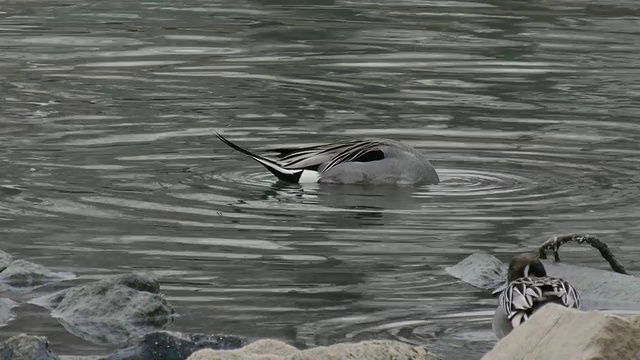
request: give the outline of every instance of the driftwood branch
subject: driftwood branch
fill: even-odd
[[[565,234],[561,235],[557,235],[545,241],[539,248],[539,257],[542,259],[546,259],[547,250],[553,253],[556,262],[560,261],[558,250],[560,246],[570,241],[573,241],[579,244],[588,244],[597,249],[605,260],[609,263],[612,269],[616,272],[627,275],[630,275],[625,268],[615,257],[606,244],[593,235],[569,234]]]

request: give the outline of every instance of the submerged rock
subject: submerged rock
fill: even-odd
[[[49,348],[48,342],[45,337],[39,337],[22,334],[12,337],[0,345],[0,360],[59,360],[59,357],[54,354]]]
[[[128,346],[111,354],[102,360],[154,360],[158,359],[169,360],[186,360],[193,352],[203,349],[230,350],[240,348],[246,344],[246,340],[242,338],[234,336],[221,336],[201,334],[185,334],[176,332],[156,331],[145,335],[129,342]]]
[[[150,274],[126,274],[74,287],[37,299],[31,302],[51,310],[51,314],[72,334],[91,342],[98,344],[119,344],[128,341],[131,337],[140,335],[166,327],[173,319],[175,312],[159,292],[159,285],[156,279]]]
[[[75,278],[74,274],[66,272],[53,272],[43,266],[24,260],[20,259],[11,262],[0,274],[0,283],[11,288],[11,290],[27,289],[44,285],[49,283],[67,280]],[[2,289],[1,284],[0,289]]]
[[[488,353],[481,359],[485,360],[582,359],[638,359],[640,354],[640,316],[622,317],[598,311],[592,311],[586,312],[568,308],[554,304],[548,304],[538,311],[528,320],[504,338]]]
[[[19,304],[9,299],[4,298],[0,298],[0,327],[4,326],[16,316],[11,310]]]
[[[416,347],[402,342],[387,340],[375,340],[356,343],[348,343],[338,344],[327,347],[319,347],[301,351],[291,346],[277,340],[266,339],[257,341],[238,350],[226,351],[219,351],[207,349],[199,351],[190,356],[187,360],[249,360],[253,359],[268,360],[335,360],[342,359],[365,360],[437,360],[437,358],[422,347]]]
[[[32,289],[49,283],[67,280],[75,278],[74,274],[67,272],[53,272],[43,266],[21,259],[16,260],[9,254],[0,250],[0,291],[7,290],[22,292],[32,290]]]

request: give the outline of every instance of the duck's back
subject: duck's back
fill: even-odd
[[[535,277],[531,278],[522,278],[512,281],[500,295],[498,308],[493,320],[493,327],[496,334],[505,334],[523,323],[538,310],[548,303],[554,303],[571,308],[580,308],[581,300],[578,292],[573,285],[564,279],[552,277]]]
[[[342,163],[325,170],[326,165],[320,167],[321,174],[319,182],[324,183],[357,184],[415,184],[419,183],[434,184],[439,183],[439,177],[436,171],[424,154],[412,148],[398,142],[381,139],[371,151],[381,152],[379,156],[360,159],[362,161],[351,161]]]

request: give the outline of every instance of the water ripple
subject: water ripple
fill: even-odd
[[[535,247],[540,240],[559,232],[586,232],[601,235],[631,272],[639,268],[634,241],[640,234],[640,149],[638,47],[634,46],[640,13],[632,1],[530,3],[505,1],[308,1],[192,2],[168,5],[162,2],[32,1],[3,3],[0,13],[0,67],[2,71],[0,107],[0,220],[4,251],[89,279],[141,269],[159,273],[166,295],[182,315],[171,330],[277,337],[308,346],[371,338],[391,338],[429,347],[451,359],[476,358],[494,344],[489,319],[496,299],[452,281],[441,269],[473,252],[486,251],[503,257]],[[379,137],[400,140],[427,153],[443,180],[438,185],[413,187],[374,187],[276,184],[273,176],[255,162],[218,142],[215,130],[256,151],[281,146],[307,146],[352,137]],[[26,331],[47,336],[60,354],[95,355],[108,349],[88,347],[57,327],[28,327],[29,308],[3,331],[3,337]],[[570,246],[563,258],[588,266],[604,266],[596,253]]]

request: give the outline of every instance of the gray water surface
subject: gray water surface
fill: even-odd
[[[138,270],[151,270],[162,276],[162,289],[181,315],[170,330],[278,338],[303,347],[374,338],[390,338],[428,346],[446,359],[475,359],[495,344],[489,320],[497,300],[446,275],[442,269],[474,252],[485,251],[503,258],[532,248],[556,232],[587,232],[601,236],[631,272],[640,273],[640,145],[640,4],[636,1],[579,0],[403,1],[262,0],[244,1],[123,1],[0,1],[0,245],[3,250],[57,270],[72,271],[85,280]],[[440,185],[419,187],[281,186],[258,164],[224,146],[213,135],[215,130],[249,148],[315,144],[349,137],[384,137],[402,141],[427,152],[441,175]],[[76,339],[39,308],[22,304],[17,319],[0,331],[1,340],[20,332],[48,336],[53,350],[62,355],[103,355],[113,349]],[[562,258],[575,264],[606,268],[596,251],[568,245]]]

